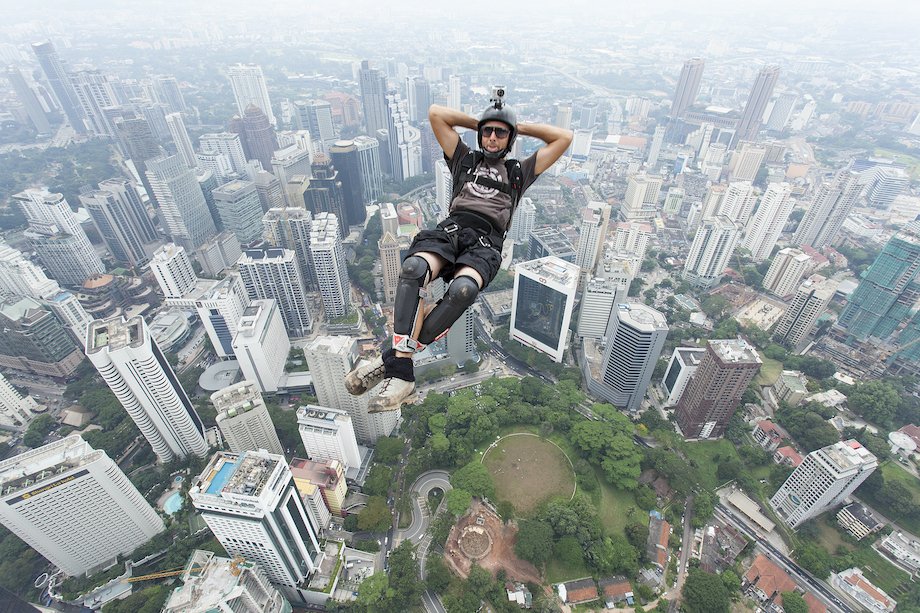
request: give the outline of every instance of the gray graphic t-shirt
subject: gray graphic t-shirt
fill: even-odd
[[[505,232],[510,227],[512,210],[511,196],[498,189],[467,181],[453,199],[450,206],[450,212],[465,210],[475,212],[491,220],[496,229]],[[509,181],[504,159],[493,160],[483,159],[473,173],[505,184]],[[462,160],[470,150],[466,144],[459,140],[454,156],[447,161],[454,179],[462,172]],[[523,177],[522,193],[536,180],[535,169],[536,153],[521,161]]]

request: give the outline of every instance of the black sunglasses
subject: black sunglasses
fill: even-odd
[[[483,126],[480,130],[481,134],[486,137],[490,137],[494,133],[497,138],[503,138],[507,137],[510,133],[509,129],[503,127],[487,126]]]

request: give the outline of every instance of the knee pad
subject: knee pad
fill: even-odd
[[[438,303],[425,319],[418,337],[421,343],[428,344],[441,337],[449,328],[474,302],[480,290],[477,282],[472,278],[464,275],[455,278],[449,287],[445,296]]]
[[[415,255],[411,255],[404,260],[402,264],[399,276],[399,280],[414,281],[421,287],[426,283],[430,269],[427,261],[422,257]]]
[[[415,349],[414,340],[409,337],[414,336],[420,302],[420,292],[429,280],[430,267],[425,259],[415,254],[406,258],[403,263],[400,271],[394,307],[394,347],[402,351],[409,351]]]

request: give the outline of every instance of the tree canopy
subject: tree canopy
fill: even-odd
[[[730,599],[729,592],[722,580],[718,575],[706,572],[699,569],[690,569],[688,576],[683,586],[682,591],[683,600],[682,609],[688,613],[725,613],[729,612]]]

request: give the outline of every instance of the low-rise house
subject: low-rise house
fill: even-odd
[[[663,587],[664,579],[664,575],[663,571],[656,568],[645,568],[640,570],[638,581],[642,585],[644,585],[654,591],[660,591]]]
[[[805,397],[806,402],[817,402],[825,407],[832,408],[839,410],[845,405],[847,397],[843,393],[835,389],[831,389],[826,391],[818,393]]]
[[[580,604],[597,600],[598,596],[597,586],[593,578],[589,577],[559,584],[557,589],[560,599],[567,604]]]
[[[873,613],[892,613],[898,604],[886,593],[866,579],[859,568],[854,567],[831,575],[830,584],[856,604]]]
[[[796,590],[796,583],[788,574],[764,555],[760,553],[755,559],[750,569],[745,573],[742,583],[742,588],[755,599],[759,602],[764,610],[777,613],[782,613],[782,593]]]
[[[795,407],[802,403],[808,394],[807,385],[807,379],[800,371],[784,370],[781,374],[774,387],[777,396],[780,400],[784,401],[791,407]]]
[[[506,592],[509,602],[514,602],[518,604],[521,609],[528,609],[532,608],[532,604],[533,598],[531,593],[524,584],[518,583],[506,582],[505,585]]]
[[[662,571],[667,567],[668,561],[668,544],[671,528],[670,524],[655,513],[650,513],[649,533],[646,552],[648,560]]]
[[[769,452],[773,452],[781,445],[784,440],[789,438],[788,434],[779,426],[770,420],[762,420],[757,423],[751,435],[757,443],[764,449]]]
[[[878,521],[865,506],[859,503],[853,503],[842,508],[838,513],[836,517],[839,524],[845,529],[855,538],[859,540],[882,529],[885,525]]]
[[[602,578],[598,582],[601,592],[601,596],[605,603],[606,608],[611,609],[615,607],[618,603],[624,602],[631,607],[634,603],[634,596],[630,582],[625,578],[621,576],[614,576],[612,577]]]
[[[908,424],[897,430],[907,435],[917,444],[918,448],[920,448],[920,427],[913,424]]]
[[[778,464],[788,466],[794,468],[799,466],[803,460],[802,456],[791,446],[784,446],[776,450],[773,455],[773,461]]]
[[[912,575],[918,575],[920,570],[920,542],[919,542],[900,532],[893,532],[875,544],[875,548],[882,553],[900,567]]]

